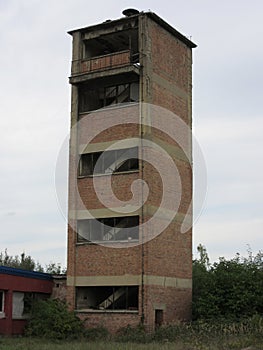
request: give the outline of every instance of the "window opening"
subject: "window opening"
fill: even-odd
[[[81,113],[102,108],[105,107],[123,103],[135,102],[139,101],[139,82],[132,82],[134,83],[129,83],[99,88],[100,89],[89,88],[85,85],[79,87],[79,112]]]
[[[96,152],[92,153],[82,154],[80,158],[79,173],[80,176],[87,176],[96,174],[100,174],[115,173],[129,171],[134,170],[138,170],[139,165],[138,158],[138,147],[133,147],[135,148],[116,150],[112,150],[101,152]]]
[[[5,300],[5,295],[4,291],[0,291],[0,317],[2,316],[3,318],[4,314],[4,310]]]
[[[76,287],[76,310],[90,310],[94,309],[99,310],[138,310],[138,286],[100,286],[96,287]]]
[[[117,53],[126,50],[130,50],[132,56],[138,55],[138,28],[136,27],[133,29],[123,30],[108,34],[104,35],[100,35],[99,37],[91,39],[83,39],[83,58],[88,59],[105,55]]]
[[[77,241],[82,242],[119,241],[134,241],[139,239],[139,216],[130,216],[126,217],[113,217],[109,218],[87,219],[77,220]]]
[[[21,318],[25,318],[29,315],[33,305],[34,301],[39,300],[48,299],[48,294],[29,292],[13,292],[13,296],[12,303],[13,304],[12,309],[12,318],[17,319]]]

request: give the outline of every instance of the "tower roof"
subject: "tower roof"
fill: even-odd
[[[72,30],[68,32],[71,36],[74,32],[89,32],[98,30],[103,28],[106,29],[118,24],[124,23],[133,19],[137,17],[147,16],[173,35],[180,40],[185,43],[188,47],[193,48],[197,47],[197,45],[190,40],[156,14],[152,12],[140,12],[133,15],[123,17],[119,19],[113,20],[107,20],[104,22],[94,25],[77,29]]]

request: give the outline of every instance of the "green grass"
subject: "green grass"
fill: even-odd
[[[223,350],[240,350],[249,347],[249,350],[263,350],[263,344],[248,337],[231,337],[226,341],[220,342],[219,339],[212,339],[208,342],[202,342],[196,339],[196,341],[191,343],[179,341],[163,343],[156,343],[152,342],[148,344],[128,343],[106,342],[91,342],[83,341],[79,342],[75,341],[68,342],[64,341],[51,341],[38,339],[24,338],[0,338],[0,349],[3,350],[108,350],[154,350]]]
[[[188,324],[177,324],[160,327],[154,334],[146,334],[142,327],[133,328],[129,327],[125,328],[112,338],[101,328],[91,330],[87,330],[86,338],[82,337],[79,341],[52,340],[47,337],[43,339],[28,337],[16,337],[10,338],[4,337],[0,337],[0,350],[130,350],[134,349],[139,350],[239,350],[247,349],[252,350],[263,350],[263,318],[257,315],[256,316],[239,322],[221,321],[212,321],[208,322],[202,321],[195,322]],[[97,339],[97,341],[87,340],[89,339]]]
[[[166,350],[185,350],[183,344],[176,346],[172,343],[168,344],[160,344],[156,343],[146,344],[129,343],[103,342],[68,342],[64,341],[56,342],[51,342],[47,340],[34,339],[22,338],[2,338],[0,341],[0,349],[3,350],[108,350],[131,350],[135,349],[142,350],[159,350],[157,349]]]

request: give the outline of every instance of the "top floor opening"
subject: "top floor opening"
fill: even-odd
[[[91,39],[83,39],[83,59],[87,59],[98,58],[102,56],[108,56],[114,54],[122,52],[129,52],[130,62],[133,63],[139,63],[138,42],[138,29],[131,29],[127,30],[117,31],[117,32],[99,36]]]

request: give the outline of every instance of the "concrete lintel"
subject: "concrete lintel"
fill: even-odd
[[[109,26],[106,28],[102,26],[99,29],[98,26],[100,25],[96,25],[98,29],[90,31],[84,32],[83,37],[84,35],[84,40],[96,39],[97,38],[106,35],[115,34],[116,36],[116,32],[120,32],[124,31],[127,32],[127,24],[124,22],[120,22],[113,25]],[[130,20],[130,31],[138,29],[137,22],[137,17],[136,19]],[[115,23],[111,21],[110,23],[114,23],[113,24]]]
[[[129,73],[134,73],[138,75],[140,74],[140,67],[135,64],[132,65],[122,66],[115,68],[104,69],[100,71],[96,71],[88,73],[76,74],[70,77],[69,80],[70,84],[76,84],[84,82],[90,80],[106,77],[117,75],[119,75]]]
[[[129,138],[131,139],[126,139],[122,140],[112,141],[96,143],[90,143],[86,145],[82,143],[79,147],[79,153],[82,154],[87,153],[98,152],[103,151],[108,148],[113,149],[123,149],[135,147],[139,145],[139,139],[137,138]],[[115,147],[116,142],[118,142],[118,143]]]
[[[108,148],[113,149],[121,149],[130,148],[134,147],[139,146],[139,138],[134,138],[119,140],[115,140],[106,142],[92,143],[86,145],[84,144],[79,145],[79,154],[98,152],[103,151]],[[189,161],[184,153],[180,147],[172,145],[156,137],[151,134],[151,139],[153,147],[155,147],[155,143],[165,150],[170,154],[174,156],[175,159],[189,163]],[[114,145],[118,142],[116,146]]]
[[[156,73],[153,73],[152,77],[153,81],[167,90],[175,96],[177,96],[187,101],[188,100],[188,96],[187,92],[184,91],[178,87],[173,83],[170,82]]]
[[[73,210],[69,210],[68,217],[73,220],[75,219],[77,220],[97,218],[117,217],[126,216],[132,216],[141,214],[141,209],[142,208],[138,209],[134,206],[127,206],[126,209],[128,209],[127,212],[123,213],[123,207],[94,209],[86,210],[79,210],[75,211]],[[174,215],[173,221],[180,223],[182,223],[185,219],[189,225],[192,221],[192,217],[183,213],[175,212],[171,210],[165,208],[161,208],[151,205],[145,205],[144,210],[147,215],[151,216],[155,215],[157,219],[158,218],[162,220],[169,220]],[[158,214],[155,212],[159,210]]]
[[[145,275],[144,278],[144,283],[147,285],[156,285],[165,287],[182,288],[192,288],[192,280],[190,279],[176,278],[172,277],[158,276]]]
[[[156,310],[164,310],[165,312],[166,308],[166,304],[162,303],[153,303],[153,308]]]
[[[182,149],[178,146],[172,145],[160,139],[152,134],[150,135],[150,139],[152,142],[154,148],[156,144],[162,148],[176,160],[184,161],[185,162],[189,163],[189,161]],[[191,146],[189,143],[189,150]]]
[[[81,287],[82,286],[102,286],[123,285],[127,286],[132,285],[139,285],[141,276],[139,275],[123,275],[121,276],[76,276],[75,281],[75,286]],[[67,285],[70,286],[74,286],[74,277],[68,276],[67,281]]]
[[[141,285],[141,275],[123,275],[119,276],[75,276],[77,277],[69,276],[67,278],[67,285],[70,286],[82,287],[89,286],[108,286],[119,285],[117,286]],[[181,289],[192,289],[192,279],[186,279],[173,277],[159,276],[148,275],[144,275],[144,285],[148,285],[168,287],[176,288]]]
[[[85,39],[90,37],[86,34],[90,33],[94,35],[95,37],[101,35],[109,34],[119,28],[124,30],[124,29],[128,30],[122,25],[129,23],[130,23],[129,28],[131,29],[136,28],[137,24],[137,19],[138,15],[134,16],[128,17],[123,17],[118,19],[112,20],[108,20],[101,23],[89,26],[68,31],[68,34],[72,35],[76,32],[80,32],[84,34],[85,34]]]
[[[192,217],[189,215],[179,212],[175,213],[174,211],[164,208],[160,208],[156,206],[146,204],[144,207],[144,211],[147,215],[152,216],[154,215],[155,217],[160,219],[161,220],[170,220],[171,217],[174,216],[173,221],[175,221],[179,223],[180,224],[184,222],[184,220],[187,220],[187,224],[188,222],[190,224],[192,221]],[[158,213],[156,212],[158,209]]]
[[[141,209],[138,210],[137,207],[133,206],[128,206],[128,204],[125,208],[127,209],[127,212],[123,213],[123,207],[111,208],[92,209],[88,210],[77,210],[77,213],[73,210],[69,210],[69,219],[75,219],[79,220],[84,219],[101,218],[116,217],[129,216],[140,215],[141,211]]]

